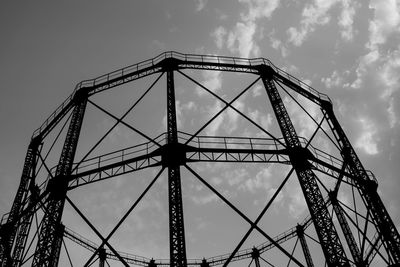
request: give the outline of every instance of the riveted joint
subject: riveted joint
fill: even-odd
[[[262,65],[256,66],[256,68],[258,71],[260,75],[263,79],[272,80],[274,76],[276,73],[274,69],[270,66],[263,64]]]
[[[173,71],[178,69],[181,62],[181,60],[174,58],[167,58],[163,60],[159,63],[161,66],[163,71]]]
[[[89,87],[83,87],[81,88],[75,92],[74,97],[73,95],[73,100],[76,104],[80,103],[88,98],[88,93],[91,88]]]
[[[49,180],[46,190],[50,192],[50,193],[53,197],[60,198],[64,197],[68,189],[68,180],[66,176],[60,176],[62,175],[54,177],[53,178]]]
[[[313,159],[314,157],[310,151],[306,148],[305,148],[298,146],[299,147],[294,147],[289,149],[289,155],[294,167],[301,170],[310,168],[312,166],[311,165],[308,161],[309,159]]]

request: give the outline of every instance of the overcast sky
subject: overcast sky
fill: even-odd
[[[173,50],[184,53],[211,54],[250,58],[263,57],[324,93],[328,94],[333,101],[336,114],[366,168],[374,172],[379,182],[379,191],[396,226],[400,226],[399,196],[400,150],[400,2],[395,0],[366,1],[328,0],[289,1],[285,0],[157,1],[29,1],[22,3],[11,1],[3,2],[0,11],[0,93],[0,120],[1,126],[0,151],[0,214],[8,213],[18,186],[26,150],[33,132],[72,91],[76,83],[155,56],[165,51]],[[161,189],[166,183],[161,180],[156,191],[157,197],[149,198],[128,230],[137,234],[133,245],[126,241],[121,242],[121,250],[127,249],[136,254],[145,254],[152,248],[158,258],[168,257],[167,236],[151,236],[150,224],[159,231],[166,230],[165,225],[158,225],[155,214],[164,213],[162,222],[167,222],[167,213],[161,200],[166,198],[166,192]],[[189,210],[184,217],[193,233],[187,233],[189,255],[196,258],[213,255],[217,241],[205,241],[200,238],[213,223],[212,218],[217,216],[219,211],[214,211],[207,217],[205,211],[223,204],[196,183],[185,185],[191,193],[186,207],[197,207],[199,211]],[[238,203],[251,192],[256,196],[269,194],[279,183],[269,178],[274,170],[258,167],[254,177],[244,169],[220,169],[216,166],[211,175],[212,182]],[[72,193],[84,208],[93,209],[90,215],[102,222],[120,217],[139,192],[132,198],[119,198],[119,194],[128,190],[127,178],[122,182],[105,184],[101,198],[88,188],[85,197]],[[189,117],[223,108],[221,104],[207,98],[196,88],[191,94],[178,94],[179,124],[185,129],[198,129]],[[234,83],[221,73],[206,72],[198,76],[198,80],[229,98],[226,87]],[[205,130],[204,134],[240,133],[236,115],[229,113]],[[236,106],[267,127],[273,127],[269,112],[264,117],[257,112],[257,103],[248,96]],[[289,189],[282,201],[282,206],[292,211],[288,216],[296,219],[305,217],[306,213],[295,205],[298,196]],[[107,200],[122,208],[117,214],[100,212],[100,200]],[[163,127],[163,112],[154,101],[147,110],[144,106],[142,111],[161,115],[156,127],[157,132]],[[128,93],[124,91],[123,96],[112,100],[113,93],[98,101],[109,107],[117,106]],[[96,117],[93,127],[107,129],[112,126],[112,119]],[[121,129],[110,138],[110,144],[131,138]],[[231,228],[245,230],[247,226],[241,222]],[[226,249],[217,250],[216,254],[227,252],[234,248],[230,246]],[[242,90],[253,80],[244,80]],[[245,203],[244,205],[254,217],[258,210],[253,212]],[[154,137],[163,131],[153,133],[148,129],[148,134]],[[126,109],[114,110],[118,116]],[[152,179],[156,172],[146,172]],[[251,95],[258,96],[256,87]],[[148,184],[145,178],[140,188]],[[79,219],[69,219],[79,225]],[[205,245],[197,247],[200,239]],[[153,98],[161,99],[155,92]],[[204,99],[196,102],[190,98]],[[110,224],[103,229],[110,229]]]

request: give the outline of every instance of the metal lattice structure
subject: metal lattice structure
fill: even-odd
[[[57,266],[63,250],[73,267],[73,259],[65,245],[66,239],[89,252],[85,267],[97,261],[99,266],[109,266],[109,261],[119,262],[126,266],[225,266],[237,263],[257,266],[282,266],[283,262],[297,266],[377,266],[400,266],[400,236],[377,191],[378,184],[373,174],[365,169],[333,112],[333,105],[328,96],[319,92],[275,66],[269,60],[181,54],[176,52],[166,52],[154,58],[107,74],[94,79],[80,82],[72,93],[33,134],[25,159],[20,184],[10,212],[3,217],[0,231],[1,243],[0,252],[1,266]],[[249,227],[231,252],[217,256],[206,255],[201,259],[188,259],[186,249],[183,197],[181,178],[183,170],[194,177],[237,214]],[[157,259],[120,252],[109,242],[119,227],[138,205],[164,172],[167,176],[169,219],[169,260]],[[260,165],[276,164],[291,167],[254,221],[194,167],[199,162],[210,163]],[[156,169],[156,175],[108,235],[102,234],[68,194],[71,190],[110,178],[138,172],[145,169]],[[179,129],[176,93],[176,75],[225,105],[192,133],[183,132]],[[291,176],[296,176],[309,214],[281,234],[271,232],[260,223],[284,189]],[[148,134],[143,130],[125,121],[128,114],[159,84],[162,77],[166,78],[166,102],[166,132]],[[154,79],[147,89],[121,117],[116,116],[96,102],[95,97],[113,88],[136,82],[143,79]],[[196,71],[229,73],[256,78],[229,101],[193,77]],[[235,105],[237,100],[257,85],[265,89],[265,105],[272,109],[279,137]],[[86,110],[90,106],[116,121],[111,128],[77,159],[77,152]],[[201,134],[226,110],[232,111],[262,134],[257,136],[213,136]],[[123,125],[146,141],[93,156],[93,152],[118,125]],[[63,225],[63,211],[67,204],[102,241],[96,244]],[[287,106],[289,99],[316,125],[310,137],[300,136]],[[308,112],[304,100],[318,108],[321,116],[314,116]],[[264,241],[245,248],[255,231]],[[318,148],[317,137],[322,135],[329,143],[325,149]],[[48,156],[54,149],[59,160],[50,164]],[[64,135],[64,141],[56,151],[54,144]],[[348,196],[346,202],[340,197],[344,195]],[[229,251],[228,247],[220,251]]]

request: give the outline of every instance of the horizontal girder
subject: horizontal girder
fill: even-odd
[[[158,148],[153,142],[149,142],[88,159],[80,163],[71,176],[69,184],[69,190],[86,184],[129,173],[151,167],[162,166],[164,161],[168,161],[168,151],[172,150],[175,155],[178,150],[182,151],[183,157],[181,164],[188,162],[224,162],[247,163],[270,163],[291,164],[287,150],[276,140],[264,138],[225,137],[197,136],[187,145],[179,143],[178,148],[167,145],[164,139],[165,133],[154,139],[162,147]],[[313,147],[309,146],[310,156],[308,159],[315,169],[332,177],[337,178],[342,175],[353,179],[352,175],[342,170],[343,161],[327,153]],[[183,142],[188,139],[186,134],[180,133],[177,138]],[[306,143],[306,139],[302,139],[301,143]]]
[[[89,96],[108,89],[139,79],[165,70],[165,64],[168,59],[174,59],[176,64],[176,69],[187,69],[216,70],[221,71],[250,73],[258,75],[261,66],[267,66],[272,68],[275,74],[276,79],[286,84],[297,92],[309,98],[315,103],[320,104],[325,101],[331,102],[328,96],[319,92],[283,70],[278,68],[267,59],[263,58],[246,59],[242,58],[207,55],[184,54],[172,51],[170,52],[165,52],[156,57],[100,76],[96,78],[82,81],[77,84],[73,92],[45,121],[38,129],[34,131],[32,138],[46,136],[63,117],[70,111],[73,106],[75,98],[79,91],[86,91]]]

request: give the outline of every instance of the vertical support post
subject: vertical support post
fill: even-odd
[[[364,267],[365,265],[362,258],[361,254],[351,230],[345,216],[344,212],[342,208],[339,204],[337,200],[337,195],[336,191],[331,191],[329,195],[330,199],[331,202],[337,218],[342,229],[345,238],[355,263],[357,267]]]
[[[27,232],[29,231],[33,216],[33,213],[30,212],[21,218],[19,218],[19,215],[22,211],[30,189],[34,187],[34,182],[36,159],[41,140],[37,137],[32,139],[27,151],[20,183],[11,210],[7,219],[6,226],[7,230],[4,231],[4,235],[0,236],[1,241],[0,254],[1,266],[18,266],[22,254],[21,252],[24,248],[27,236]],[[11,257],[12,248],[16,238],[16,243],[13,257]]]
[[[201,267],[210,267],[210,265],[205,258],[203,258],[201,263],[200,266]]]
[[[314,267],[314,266],[310,252],[304,235],[304,227],[301,225],[297,225],[296,228],[296,232],[299,239],[307,265],[307,267]]]
[[[360,189],[362,197],[365,201],[368,210],[370,211],[377,230],[382,237],[382,240],[386,247],[390,256],[395,264],[400,264],[400,236],[398,231],[377,192],[377,183],[369,177],[350,142],[336,118],[334,114],[332,104],[329,102],[323,102],[321,106],[331,129],[340,147],[342,156],[347,163],[349,172],[355,177],[354,182],[356,186]]]
[[[79,90],[74,96],[75,105],[69,127],[54,178],[49,181],[47,188],[49,194],[45,210],[46,212],[42,220],[42,226],[38,238],[38,243],[35,251],[32,265],[33,267],[52,266],[57,266],[62,242],[62,236],[60,233],[62,227],[61,220],[68,188],[68,179],[71,173],[74,158],[77,146],[86,106],[87,102],[87,95],[85,91]]]
[[[330,215],[326,206],[321,192],[318,186],[316,177],[312,170],[310,163],[306,160],[307,156],[308,150],[302,148],[299,139],[281,98],[273,81],[274,70],[270,67],[265,65],[259,71],[269,98],[289,152],[289,157],[294,167],[309,210],[324,254],[329,267],[346,266],[350,266]]]
[[[179,151],[176,151],[178,141],[176,116],[175,95],[173,70],[170,65],[167,74],[167,132],[168,150],[164,159],[164,163],[168,168],[169,207],[169,221],[170,253],[170,267],[186,267],[187,265],[184,230],[183,209],[181,186],[180,165],[179,159],[180,157]]]
[[[99,250],[98,254],[99,260],[99,267],[105,267],[105,262],[107,257],[106,250],[105,251],[104,247],[101,247]]]
[[[260,262],[259,257],[260,259],[260,253],[258,249],[254,247],[252,250],[252,255],[251,253],[252,259],[253,259],[255,263],[255,267],[260,267]]]

